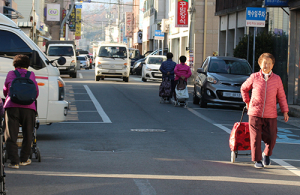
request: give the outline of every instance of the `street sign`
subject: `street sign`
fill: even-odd
[[[76,4],[75,7],[77,9],[82,9],[82,4]]]
[[[286,7],[290,6],[288,4],[289,0],[265,0],[265,6],[272,7]]]
[[[164,34],[165,33],[161,32],[161,30],[155,30],[155,38],[153,39],[158,40],[164,40]]]
[[[266,8],[248,7],[247,6],[246,13],[246,26],[253,27],[265,27],[266,9]]]

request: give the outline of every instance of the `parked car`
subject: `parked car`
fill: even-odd
[[[194,87],[193,100],[193,104],[200,104],[200,107],[206,107],[208,103],[212,103],[231,104],[243,106],[245,105],[241,97],[240,88],[244,81],[249,77],[252,72],[252,70],[249,64],[246,60],[232,57],[208,56],[201,67],[197,69],[198,76],[195,79]]]
[[[150,53],[149,55],[162,55],[162,49],[159,49],[159,52],[158,49],[156,49],[156,50]],[[165,57],[168,52],[168,48],[164,48],[164,52],[163,54]]]
[[[132,73],[133,66],[136,61],[142,58],[143,58],[145,57],[141,55],[138,49],[132,48],[127,49],[129,50],[129,56],[131,63],[130,69],[130,73]]]
[[[78,60],[80,64],[80,68],[90,69],[89,68],[89,59],[86,57],[88,56],[82,55],[78,56],[77,57],[77,62]]]
[[[146,58],[142,58],[142,59],[135,61],[135,63],[133,65],[132,74],[141,75],[143,65],[145,62]]]
[[[143,65],[142,70],[142,81],[146,82],[148,80],[161,80],[162,78],[162,74],[159,69],[163,61],[167,60],[166,56],[160,55],[150,55],[146,58],[145,63],[145,65]]]

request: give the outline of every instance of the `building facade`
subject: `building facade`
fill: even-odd
[[[160,30],[161,28],[161,23],[162,19],[164,19],[168,17],[166,11],[168,11],[168,0],[144,0],[143,8],[144,12],[143,25],[143,37],[142,35],[143,42],[143,46],[142,53],[146,53],[148,51],[153,51],[159,47],[159,41],[155,40],[154,37],[155,34],[155,30]],[[161,49],[162,45],[160,45]]]
[[[290,16],[290,21],[289,26],[290,24],[289,37],[289,45],[288,66],[288,103],[291,104],[296,104],[300,105],[300,83],[299,81],[300,69],[299,65],[300,61],[300,44],[299,46],[300,40],[300,2],[296,0],[290,0],[289,2]]]

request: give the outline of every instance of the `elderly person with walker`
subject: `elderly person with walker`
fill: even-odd
[[[276,142],[277,134],[277,108],[276,104],[278,100],[280,108],[283,113],[285,122],[287,122],[289,118],[288,113],[289,110],[282,82],[280,77],[272,72],[273,67],[275,63],[275,59],[273,55],[269,53],[264,53],[258,58],[258,63],[261,69],[259,72],[254,73],[245,81],[241,87],[241,92],[243,100],[246,104],[248,110],[251,153],[252,159],[255,163],[254,168],[263,168],[268,166],[271,164],[270,157]],[[261,147],[261,140],[265,142],[265,147],[263,153]],[[252,94],[250,99],[249,93],[252,89]]]

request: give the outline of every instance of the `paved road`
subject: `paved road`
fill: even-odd
[[[8,194],[21,195],[27,194],[34,195],[78,195],[87,194],[91,195],[106,194],[116,195],[121,194],[135,195],[214,194],[299,194],[300,186],[300,159],[299,155],[300,143],[300,129],[287,123],[279,122],[278,142],[275,148],[271,167],[260,170],[254,168],[249,156],[238,156],[235,163],[230,163],[230,150],[228,145],[229,133],[234,123],[240,119],[241,109],[237,107],[223,107],[216,105],[210,105],[204,110],[192,104],[191,98],[187,109],[159,103],[158,92],[159,82],[148,82],[144,83],[136,76],[131,76],[129,84],[117,79],[107,79],[95,83],[93,70],[81,70],[77,79],[63,77],[66,83],[66,99],[71,102],[70,110],[67,121],[49,126],[41,126],[38,132],[38,145],[41,151],[42,159],[41,163],[34,161],[31,165],[22,167],[18,170],[6,169]]]

